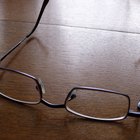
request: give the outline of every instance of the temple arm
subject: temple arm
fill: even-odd
[[[19,46],[28,38],[33,34],[36,29],[37,28],[42,16],[46,6],[48,4],[49,0],[44,0],[44,1],[41,8],[39,15],[35,24],[35,25],[31,31],[32,32],[30,32],[22,39],[20,40],[22,41],[20,41],[14,46],[3,55],[0,59],[1,62],[3,60],[12,52]]]
[[[135,117],[140,117],[140,112],[137,112],[130,110],[129,109],[128,116]]]

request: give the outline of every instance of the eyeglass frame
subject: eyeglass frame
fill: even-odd
[[[30,78],[35,81],[38,87],[38,91],[40,96],[40,98],[39,102],[35,103],[23,101],[12,98],[4,94],[0,93],[1,96],[11,101],[17,102],[23,104],[30,104],[30,105],[42,103],[47,106],[51,108],[64,108],[69,112],[76,115],[80,116],[80,117],[92,120],[105,121],[113,121],[122,120],[127,118],[127,116],[136,117],[140,117],[140,112],[135,112],[131,110],[130,109],[130,98],[127,94],[123,94],[119,92],[111,90],[109,90],[101,88],[91,87],[81,86],[73,87],[68,93],[65,99],[64,104],[53,104],[49,102],[43,98],[43,94],[45,94],[45,90],[44,85],[40,78],[37,78],[29,74],[16,70],[15,70],[8,68],[0,67],[0,69],[5,71],[14,72],[14,73],[22,75],[27,77]],[[88,90],[99,91],[106,92],[114,94],[121,95],[127,97],[128,101],[128,111],[126,115],[123,119],[96,119],[93,117],[90,118],[85,116],[85,115],[74,113],[72,113],[72,112],[68,110],[67,106],[67,102],[69,99],[69,97],[71,97],[70,101],[71,100],[76,97],[75,96],[73,93],[74,89],[75,90],[77,89]],[[70,95],[73,94],[73,96]]]
[[[102,88],[86,87],[82,86],[78,87],[74,87],[68,94],[65,100],[64,104],[53,104],[49,102],[42,98],[42,96],[44,88],[43,88],[41,80],[40,80],[37,78],[33,76],[26,73],[20,71],[7,68],[0,67],[0,69],[11,71],[25,76],[33,79],[34,80],[35,80],[39,87],[39,91],[41,96],[41,99],[39,103],[41,102],[42,103],[48,106],[48,107],[55,108],[66,108],[66,100],[71,93],[73,89],[78,88],[94,90],[96,89],[108,92],[124,95],[128,97],[130,102],[130,97],[128,95],[120,93],[121,92],[118,92],[110,90],[102,89]],[[40,21],[45,9],[49,2],[49,0],[44,0],[42,6],[35,24],[31,31],[22,39],[14,46],[9,50],[0,58],[0,62],[2,61],[18,47],[34,33],[38,26],[40,22]],[[130,107],[126,117],[125,118],[128,116],[135,117],[140,117],[140,112],[135,112],[131,110],[130,111]],[[8,99],[16,102],[22,103],[24,104],[28,102],[23,102],[10,98],[7,96],[1,95],[4,97]],[[137,106],[138,109],[140,109],[140,101]]]
[[[27,101],[23,101],[12,98],[2,93],[0,93],[0,96],[1,94],[4,98],[20,103],[25,104],[29,104],[33,105],[38,104],[41,102],[48,106],[54,108],[52,107],[56,108],[60,108],[64,106],[64,104],[55,104],[49,103],[49,102],[44,100],[43,98],[43,94],[45,94],[45,90],[43,82],[41,81],[42,80],[31,75],[24,72],[18,71],[20,70],[15,70],[8,68],[0,67],[0,69],[5,71],[12,72],[16,74],[20,74],[21,75],[29,78],[33,80],[34,80],[38,87],[37,89],[38,89],[40,97],[40,101],[36,103],[29,102]]]

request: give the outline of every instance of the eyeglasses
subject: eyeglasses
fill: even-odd
[[[37,104],[42,103],[52,108],[64,108],[69,112],[78,116],[89,119],[93,120],[108,121],[113,121],[122,120],[126,118],[127,116],[131,116],[140,117],[140,112],[134,112],[130,110],[130,100],[129,96],[115,91],[98,88],[88,87],[75,87],[71,89],[66,98],[64,104],[53,104],[44,99],[43,98],[43,94],[45,94],[45,88],[42,81],[39,79],[33,76],[26,73],[15,70],[0,67],[0,95],[7,99],[8,99],[15,102],[26,104]]]
[[[7,99],[8,99],[15,102],[26,104],[37,104],[42,103],[52,108],[64,108],[69,112],[73,114],[77,115],[81,117],[93,120],[108,121],[113,121],[122,120],[126,118],[129,116],[136,117],[140,117],[140,112],[135,112],[130,110],[130,98],[129,96],[115,91],[98,88],[88,87],[75,87],[71,89],[66,98],[64,104],[53,104],[44,99],[43,98],[43,94],[45,94],[45,89],[41,80],[33,76],[26,73],[15,70],[0,67],[0,95]],[[18,47],[27,39],[32,35],[38,26],[39,23],[44,11],[47,4],[48,4],[49,0],[44,0],[38,17],[34,27],[33,28],[30,33],[26,35],[26,36],[7,52],[6,52],[0,60],[1,61],[3,60],[12,52]],[[140,101],[138,104],[138,108],[140,108]]]

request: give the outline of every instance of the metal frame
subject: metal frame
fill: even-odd
[[[16,70],[15,70],[8,68],[0,67],[0,71],[1,70],[12,72],[16,74],[17,74],[30,78],[35,81],[38,87],[38,88],[40,99],[38,102],[30,102],[18,100],[10,97],[2,93],[0,93],[1,96],[12,101],[24,104],[30,104],[35,105],[41,103],[42,103],[48,106],[49,107],[56,108],[60,108],[64,107],[64,104],[54,104],[50,103],[47,101],[43,99],[43,94],[45,94],[45,89],[42,81],[41,80],[41,79],[35,77],[29,74]]]
[[[74,114],[91,120],[99,120],[99,121],[116,121],[117,120],[125,119],[127,116],[131,116],[131,117],[140,117],[140,112],[134,112],[134,111],[130,110],[130,97],[128,95],[113,91],[111,90],[102,89],[102,88],[94,88],[94,87],[75,87],[68,94],[65,100],[64,104],[53,104],[49,102],[47,100],[43,99],[42,94],[44,94],[45,93],[45,90],[42,83],[41,80],[33,76],[26,73],[17,70],[12,70],[13,69],[3,68],[3,67],[0,67],[0,69],[5,70],[5,71],[9,71],[26,76],[27,77],[32,79],[35,80],[39,88],[39,94],[40,94],[40,101],[36,103],[34,103],[35,104],[43,103],[44,105],[47,105],[48,107],[51,107],[51,108],[65,108],[69,112],[73,113]],[[97,90],[97,91],[104,91],[104,92],[109,92],[114,94],[119,94],[120,95],[126,96],[128,99],[129,100],[129,109],[128,109],[128,112],[127,115],[124,118],[120,118],[120,119],[101,119],[94,118],[90,118],[84,115],[78,114],[78,113],[75,113],[69,110],[66,105],[67,101],[69,100],[69,101],[72,100],[77,97],[74,94],[71,96],[72,92],[75,89]],[[49,1],[49,0],[44,0],[38,17],[36,21],[35,25],[31,31],[20,41],[8,51],[1,57],[0,61],[2,61],[11,53],[32,35],[38,26],[39,25],[42,16],[46,7]],[[0,94],[1,96],[3,96],[4,98],[14,101],[14,102],[22,103],[23,104],[34,104],[30,102],[24,102],[24,101],[17,100],[3,94]],[[138,107],[140,109],[140,102],[138,103]],[[71,96],[71,99],[69,100],[69,97]]]
[[[90,87],[74,87],[69,93],[66,98],[65,103],[66,104],[68,103],[66,102],[69,102],[68,98],[69,100],[69,97],[73,96],[72,97],[72,98],[76,98],[76,95],[74,94],[73,93],[74,90],[90,90],[95,91],[104,92],[112,94],[116,94],[118,95],[125,96],[128,100],[128,108],[125,116],[121,117],[113,118],[99,118],[93,117],[78,113],[72,110],[68,107],[67,106],[67,105],[66,106],[66,110],[69,112],[84,118],[95,120],[104,121],[116,121],[125,119],[128,115],[129,114],[130,104],[130,99],[128,95],[124,94],[114,91],[100,88]]]
[[[116,91],[105,89],[93,87],[87,87],[81,86],[79,87],[74,87],[68,94],[65,100],[65,107],[67,111],[71,113],[79,116],[85,118],[92,120],[103,121],[116,121],[126,119],[128,116],[133,117],[140,117],[140,112],[137,112],[130,110],[130,104],[131,100],[130,102],[130,97],[126,94],[121,93]],[[128,111],[126,115],[127,116],[125,116],[122,118],[104,119],[100,118],[91,117],[84,115],[78,113],[71,110],[66,106],[67,102],[69,99],[70,96],[72,99],[76,97],[77,96],[73,94],[73,92],[75,89],[79,89],[92,90],[97,91],[108,92],[108,93],[121,95],[127,97],[129,105],[128,106]]]
[[[128,95],[120,93],[121,92],[115,92],[117,91],[110,90],[99,88],[91,87],[87,87],[81,86],[72,88],[68,94],[66,98],[64,103],[62,104],[53,104],[44,99],[43,98],[43,94],[45,94],[45,89],[42,81],[41,80],[41,79],[35,77],[29,74],[16,70],[15,70],[8,68],[0,67],[0,70],[12,72],[16,74],[22,75],[26,77],[30,78],[35,81],[37,85],[39,90],[38,91],[40,96],[40,100],[37,102],[30,102],[18,100],[10,97],[4,94],[0,93],[1,96],[11,101],[12,101],[24,104],[33,104],[33,105],[37,104],[42,103],[47,106],[53,108],[64,108],[69,112],[81,117],[86,118],[91,120],[106,121],[115,121],[122,120],[126,118],[127,118],[127,116],[136,117],[140,117],[140,112],[135,112],[131,110],[130,109],[130,97]],[[116,118],[107,118],[107,119],[91,117],[75,112],[71,110],[67,107],[67,102],[72,100],[77,97],[76,96],[73,92],[73,91],[77,89],[84,90],[90,90],[106,92],[112,94],[116,94],[124,96],[128,99],[128,110],[126,116],[122,117]]]

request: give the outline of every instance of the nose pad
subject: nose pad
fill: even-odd
[[[45,94],[45,88],[43,82],[42,83],[41,79],[38,79],[39,84],[41,89],[42,94]],[[39,87],[37,86],[38,91],[39,89]]]
[[[72,93],[68,101],[70,101],[74,99],[75,97],[76,99],[76,94]]]

